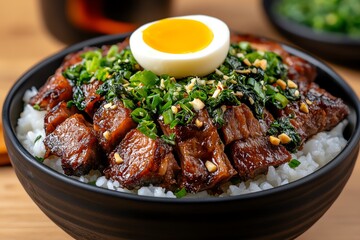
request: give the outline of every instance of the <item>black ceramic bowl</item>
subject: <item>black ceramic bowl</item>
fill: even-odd
[[[344,150],[332,161],[311,175],[286,185],[272,189],[240,196],[222,198],[170,199],[141,196],[117,192],[82,183],[58,173],[35,160],[22,146],[16,137],[15,129],[19,115],[23,108],[22,96],[26,90],[33,86],[40,87],[59,65],[66,54],[80,49],[84,46],[110,44],[123,40],[125,35],[101,37],[77,44],[56,54],[38,64],[22,76],[15,84],[6,98],[2,113],[7,149],[14,169],[25,190],[44,213],[66,232],[77,239],[200,239],[211,238],[226,239],[231,237],[238,239],[291,239],[301,234],[313,225],[327,210],[338,197],[351,174],[358,155],[360,134],[360,106],[358,98],[353,91],[333,70],[314,58],[294,48],[284,45],[286,50],[305,59],[318,67],[318,80],[319,84],[337,96],[342,97],[351,109],[348,126],[344,133],[349,142]]]
[[[281,34],[295,44],[310,52],[314,53],[323,58],[334,62],[344,64],[350,66],[354,66],[360,64],[360,38],[351,38],[344,34],[317,32],[311,28],[288,19],[277,12],[276,8],[280,1],[281,0],[263,0],[263,7],[265,13],[272,24],[279,32]]]

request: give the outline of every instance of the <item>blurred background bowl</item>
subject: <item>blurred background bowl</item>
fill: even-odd
[[[83,183],[58,173],[39,162],[27,152],[16,137],[15,128],[23,105],[22,98],[26,90],[33,86],[40,87],[60,64],[65,56],[86,46],[98,46],[122,41],[127,35],[110,35],[89,40],[72,46],[48,58],[35,66],[22,76],[14,85],[6,98],[2,115],[4,126],[6,144],[11,162],[18,178],[28,194],[44,213],[66,232],[76,239],[197,239],[215,238],[222,239],[228,238],[247,239],[293,239],[311,227],[329,208],[341,193],[351,174],[358,155],[360,135],[360,104],[358,98],[346,82],[331,69],[318,60],[295,48],[284,45],[285,49],[317,66],[318,74],[317,82],[335,95],[344,99],[352,111],[348,118],[349,123],[344,134],[349,143],[336,158],[314,173],[295,182],[272,189],[240,196],[223,198],[175,199],[168,199],[140,196],[103,189]]]
[[[357,66],[360,62],[360,38],[352,38],[344,34],[331,33],[327,32],[318,32],[309,27],[290,20],[278,12],[277,7],[281,0],[262,0],[264,12],[269,20],[279,33],[285,37],[291,42],[299,46],[309,52],[313,53],[326,60],[329,60],[336,63],[346,65],[352,67]]]

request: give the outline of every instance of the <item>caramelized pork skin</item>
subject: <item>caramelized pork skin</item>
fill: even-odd
[[[37,105],[39,106],[41,110],[49,110],[56,106],[56,105],[62,101],[67,101],[71,100],[73,91],[72,92],[72,87],[69,81],[64,77],[60,74],[55,74],[49,78],[45,84],[41,87],[36,95],[31,98],[29,102],[32,106]]]
[[[61,158],[62,167],[66,175],[80,176],[88,173],[92,169],[97,169],[101,163],[100,161],[103,157],[102,152],[100,148],[95,134],[91,124],[88,123],[81,114],[74,114],[68,118],[55,128],[57,129],[45,137],[44,142],[46,149],[46,158],[50,155],[55,155]]]
[[[191,192],[197,192],[216,187],[227,181],[236,174],[236,173],[224,151],[224,146],[215,127],[212,122],[206,109],[201,109],[197,114],[192,123],[186,126],[181,126],[179,125],[172,129],[170,129],[169,125],[165,125],[161,120],[159,121],[161,128],[165,135],[169,135],[175,132],[176,140],[176,144],[175,148],[181,164],[180,186],[185,188]],[[198,124],[196,124],[196,120],[198,120]],[[201,126],[198,125],[200,121]]]
[[[67,107],[67,103],[63,101],[58,104],[46,113],[44,120],[45,133],[48,135],[54,131],[56,127],[72,115],[79,112],[75,106],[69,107]]]
[[[123,186],[129,189],[137,188],[144,185],[153,184],[157,184],[169,189],[176,189],[177,185],[176,177],[177,173],[180,169],[172,153],[170,146],[162,142],[159,138],[155,139],[151,139],[136,129],[134,129],[127,133],[125,137],[109,156],[109,165],[104,172],[108,178],[118,181]]]

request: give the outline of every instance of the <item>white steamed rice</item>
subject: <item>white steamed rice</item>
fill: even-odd
[[[302,150],[292,156],[302,163],[294,169],[286,163],[276,168],[270,167],[267,174],[259,176],[256,180],[238,183],[240,184],[224,186],[225,190],[219,197],[239,195],[268,189],[292,182],[312,173],[327,163],[337,155],[345,146],[347,142],[343,136],[343,131],[348,121],[344,120],[329,132],[321,132],[314,136],[306,142]],[[46,112],[34,110],[32,106],[25,104],[24,109],[20,116],[16,130],[18,138],[26,149],[34,156],[43,157],[45,153],[45,147],[42,140],[44,139],[45,135],[43,120]],[[96,186],[118,191],[150,196],[161,197],[175,198],[174,192],[164,190],[164,188],[153,186],[142,187],[134,192],[121,187],[119,182],[106,179],[100,172],[92,170],[88,175],[73,178],[85,183],[95,183]],[[61,159],[53,156],[44,160],[44,164],[61,173],[63,173],[61,165]],[[25,93],[23,100],[27,103],[31,97],[37,93],[37,89],[33,88]],[[185,197],[211,197],[205,191],[195,194],[189,194]],[[42,137],[36,142],[38,135]]]

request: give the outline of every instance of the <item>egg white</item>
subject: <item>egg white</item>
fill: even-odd
[[[228,26],[222,21],[216,18],[203,15],[191,15],[187,16],[175,17],[196,20],[202,22],[212,31],[214,36],[211,43],[208,46],[201,50],[196,52],[183,54],[174,54],[162,52],[155,49],[146,44],[143,39],[143,32],[147,27],[156,22],[152,22],[144,25],[137,29],[130,37],[130,47],[134,57],[139,64],[145,69],[153,71],[156,75],[166,74],[178,78],[190,76],[203,76],[212,72],[222,64],[228,53],[230,42],[230,32]]]

